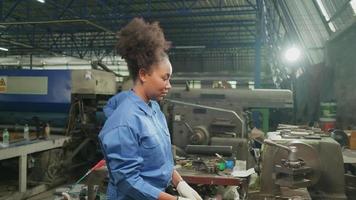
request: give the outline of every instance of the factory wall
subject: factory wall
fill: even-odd
[[[320,102],[336,102],[335,98],[334,83],[334,69],[323,62],[318,64],[307,66],[303,74],[297,78],[295,90],[296,100],[295,98],[296,114],[296,122],[299,124],[306,124],[313,125],[314,122],[319,122],[321,114]]]
[[[321,102],[334,102],[337,104],[336,117],[336,128],[347,129],[356,129],[356,103],[356,84],[356,56],[355,52],[356,46],[356,23],[353,24],[331,38],[325,45],[325,62],[306,67],[305,71],[301,76],[297,78],[295,90],[296,95],[296,99],[295,103],[296,107],[296,113],[297,123],[302,124],[319,121],[321,116],[320,105]]]
[[[356,78],[356,55],[355,51],[356,47],[356,20],[352,25],[331,39],[328,43],[326,47],[326,66],[333,69],[333,72],[330,78],[333,82],[333,87],[329,89],[334,90],[335,100],[337,104],[337,122],[340,127],[345,128],[356,128],[356,115],[353,113],[356,113]],[[327,95],[328,88],[324,87],[324,90],[320,97],[323,97]]]

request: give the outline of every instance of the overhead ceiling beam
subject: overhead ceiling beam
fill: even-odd
[[[79,19],[76,19],[72,20],[59,20],[41,21],[31,21],[13,22],[1,22],[0,25],[8,26],[9,25],[27,25],[46,24],[57,24],[74,23],[84,23],[92,26],[97,28],[98,29],[111,34],[115,34],[114,32],[104,27],[94,23],[88,20]]]
[[[2,21],[4,21],[12,14],[15,9],[19,4],[22,0],[18,0],[14,2],[7,13],[2,19]]]
[[[72,4],[74,1],[75,0],[70,0],[59,15],[58,15],[57,19],[61,19],[64,15],[65,13]]]
[[[186,12],[178,12],[180,11],[172,12],[155,12],[147,13],[145,12],[128,14],[126,15],[122,15],[111,17],[109,18],[105,16],[101,17],[97,17],[94,19],[101,20],[113,19],[120,20],[129,20],[135,17],[142,17],[150,19],[155,19],[159,21],[160,21],[160,19],[164,20],[165,18],[194,17],[198,17],[207,16],[211,17],[218,16],[234,16],[243,15],[254,14],[256,11],[253,9],[247,9],[243,10],[224,10],[202,11],[198,11],[194,10]]]
[[[174,45],[179,46],[205,46],[207,48],[234,48],[245,47],[252,48],[256,45],[255,44],[254,42],[233,42],[227,43],[215,42],[211,42],[206,44],[194,43],[190,43],[188,44],[178,43]]]
[[[172,24],[161,24],[161,27],[164,29],[189,29],[206,28],[211,28],[228,27],[235,26],[239,27],[246,26],[251,26],[251,27],[255,26],[255,22],[226,22],[224,23],[202,23],[198,24],[198,23]]]

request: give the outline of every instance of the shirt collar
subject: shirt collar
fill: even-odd
[[[143,100],[132,90],[130,90],[129,93],[129,98],[137,105],[138,105],[139,108],[147,114],[147,115],[152,116],[154,111],[153,112],[152,103],[153,103],[150,99],[148,103],[147,103]]]

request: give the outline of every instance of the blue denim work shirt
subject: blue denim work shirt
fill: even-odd
[[[110,178],[108,186],[107,195],[107,200],[145,200],[158,199],[159,193],[165,190],[169,185],[171,181],[173,170],[173,158],[171,148],[171,142],[166,120],[157,102],[151,100],[147,103],[145,102],[132,91],[126,91],[118,94],[111,98],[104,110],[105,113],[108,118],[103,127],[99,135],[99,139],[104,156],[106,160]]]

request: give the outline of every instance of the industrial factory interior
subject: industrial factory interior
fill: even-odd
[[[356,0],[0,0],[0,200],[244,200],[356,200]]]

